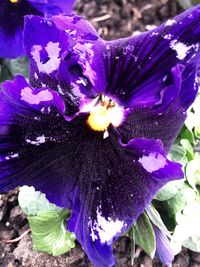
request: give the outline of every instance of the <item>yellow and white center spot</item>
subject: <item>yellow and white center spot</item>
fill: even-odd
[[[114,102],[109,98],[105,96],[102,96],[101,99],[97,105],[93,107],[91,111],[87,121],[90,127],[95,131],[106,131],[110,124],[111,124],[116,127],[118,127],[122,121],[123,119],[124,111],[123,113],[123,108],[118,105],[118,104]]]
[[[11,3],[16,3],[20,0],[10,0]]]

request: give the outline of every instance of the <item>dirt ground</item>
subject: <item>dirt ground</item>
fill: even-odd
[[[106,40],[119,38],[137,34],[141,31],[149,30],[157,25],[181,12],[182,10],[175,0],[77,0],[74,8],[77,13],[90,20],[96,28],[101,36]],[[21,266],[30,267],[54,267],[58,266],[75,267],[92,267],[79,244],[71,252],[59,257],[55,257],[42,253],[37,253],[32,250],[31,236],[29,232],[24,238],[17,242],[7,243],[0,242],[0,267],[17,267]],[[0,195],[0,240],[9,240],[17,238],[28,230],[28,226],[26,217],[19,208],[17,201],[17,189],[5,194]],[[129,238],[123,237],[114,245],[114,250],[117,260],[116,267],[127,267],[131,266],[131,250]],[[200,267],[200,254],[183,249],[181,254],[177,255],[172,267]],[[135,259],[134,267],[160,267],[162,266],[157,259],[152,260],[142,252],[139,257]]]

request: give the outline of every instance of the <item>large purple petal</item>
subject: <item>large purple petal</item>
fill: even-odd
[[[74,198],[74,205],[71,218],[68,222],[68,227],[70,231],[74,231],[77,237],[90,259],[96,267],[105,266],[113,266],[114,262],[112,254],[112,242],[121,234],[127,230],[152,199],[156,191],[166,183],[171,180],[181,178],[183,175],[180,165],[167,160],[160,142],[143,139],[136,139],[132,141],[127,145],[119,145],[115,135],[111,134],[110,137],[104,140],[96,140],[96,143],[87,148],[87,163],[86,159],[83,169],[85,175],[80,177]],[[88,176],[88,180],[83,178]]]
[[[75,15],[67,16],[60,15],[54,17],[52,21],[35,16],[28,16],[25,20],[24,39],[26,51],[31,63],[30,78],[31,84],[37,86],[42,83],[49,85],[56,90],[58,90],[57,86],[60,85],[56,75],[58,71],[58,68],[62,58],[67,56],[67,54],[71,52],[73,46],[79,47],[81,41],[90,45],[91,41],[96,41],[98,37],[96,32],[89,22]],[[69,84],[65,84],[65,87],[69,86]],[[65,55],[61,56],[65,51]],[[84,48],[82,43],[82,49]]]
[[[30,83],[35,87],[39,87],[46,85],[60,93],[65,100],[66,105],[71,112],[71,114],[76,113],[80,108],[81,103],[87,103],[97,96],[97,92],[100,92],[105,83],[105,76],[104,69],[98,66],[103,66],[103,59],[100,52],[101,52],[103,45],[103,41],[100,40],[95,30],[89,22],[75,15],[67,16],[60,15],[54,17],[51,21],[35,16],[27,17],[25,24],[25,44],[26,50],[31,62],[30,75]],[[38,33],[40,34],[40,38],[38,38]]]
[[[200,63],[200,5],[197,6],[181,14],[173,19],[166,22],[152,31],[146,32],[136,37],[132,37],[114,41],[107,42],[104,52],[106,60],[107,87],[102,89],[107,94],[115,95],[124,105],[133,106],[139,103],[156,103],[161,96],[161,90],[168,84],[170,84],[171,69],[178,64],[180,64],[184,66],[189,65],[193,68]]]
[[[167,152],[178,134],[183,124],[186,117],[186,111],[187,109],[194,99],[198,90],[198,85],[196,79],[196,69],[189,66],[185,67],[185,70],[182,65],[178,65],[172,69],[171,80],[171,84],[163,89],[161,93],[162,101],[158,101],[157,105],[149,106],[146,104],[137,104],[131,109],[129,114],[124,122],[118,129],[121,135],[124,142],[128,142],[130,139],[134,138],[143,137],[153,139],[160,139],[164,145]]]

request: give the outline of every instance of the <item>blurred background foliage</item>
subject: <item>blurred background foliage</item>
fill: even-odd
[[[187,9],[193,6],[194,5],[199,4],[200,2],[200,0],[178,0],[178,3],[183,7],[181,8]]]

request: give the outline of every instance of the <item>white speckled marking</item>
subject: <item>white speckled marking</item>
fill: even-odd
[[[178,40],[174,40],[170,42],[170,48],[174,50],[174,52],[175,50],[177,54],[177,58],[181,60],[183,60],[187,55],[187,54],[192,47],[193,46],[188,46],[183,43],[176,41]]]
[[[46,63],[42,63],[40,53],[42,49],[43,49],[41,45],[35,45],[32,47],[32,51],[31,54],[33,58],[37,65],[39,72],[43,72],[44,73],[49,74],[58,69],[60,62],[61,59],[60,58],[59,54],[61,49],[58,42],[54,43],[53,42],[49,42],[46,46],[45,49],[48,55],[49,59]]]
[[[96,76],[96,72],[92,69],[91,65],[93,61],[94,55],[94,51],[92,50],[93,44],[89,43],[85,43],[81,44],[82,43],[76,43],[76,45],[74,45],[74,50],[79,56],[79,60],[78,60],[80,64],[84,66],[84,71],[83,69],[84,75],[86,75],[90,80],[90,81],[93,85],[95,84]]]
[[[46,140],[44,135],[37,137],[35,141],[29,140],[31,139],[26,139],[26,142],[33,145],[39,145],[45,143]]]
[[[40,102],[45,101],[49,101],[53,100],[53,95],[47,90],[40,91],[38,94],[33,94],[33,92],[30,87],[25,87],[25,88],[21,90],[21,100],[22,100],[30,104],[33,104],[38,105]]]
[[[147,156],[143,156],[142,158],[139,158],[138,162],[140,162],[145,170],[149,172],[150,173],[155,172],[153,171],[158,171],[159,169],[164,168],[167,163],[166,158],[160,154],[158,153],[151,153]]]
[[[167,34],[162,38],[169,40],[173,39],[172,38],[172,34]]]
[[[106,244],[111,244],[114,237],[115,236],[119,233],[120,233],[124,225],[124,222],[122,221],[116,220],[114,221],[110,219],[112,218],[105,219],[102,215],[102,213],[100,209],[101,208],[100,205],[97,209],[97,220],[93,222],[90,220],[88,224],[91,228],[91,236],[93,241],[97,240],[99,236],[99,238],[101,243],[103,244],[108,243]]]
[[[19,154],[17,153],[13,153],[15,154],[11,154],[5,157],[6,160],[8,160],[19,157]]]
[[[103,134],[103,139],[105,139],[109,137],[109,132],[107,131],[106,130]]]
[[[166,21],[165,26],[171,26],[176,23],[177,23],[176,20],[170,19]]]

